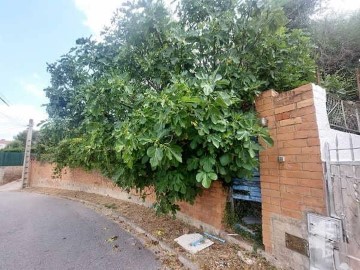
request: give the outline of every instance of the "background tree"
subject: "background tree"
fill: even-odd
[[[312,21],[311,17],[320,12],[326,9],[327,0],[283,0],[282,3],[284,10],[286,16],[288,20],[287,26],[291,29],[302,29],[307,30],[310,26]]]
[[[12,138],[15,139],[7,145],[3,150],[6,151],[23,151],[25,150],[27,135],[27,130],[25,130],[20,132]],[[32,148],[34,149],[36,148],[37,140],[38,142],[39,131],[35,130],[33,130],[32,139]]]
[[[349,14],[340,14],[332,13],[313,22],[311,30],[313,38],[317,46],[318,58],[318,66],[323,74],[324,86],[329,90],[344,99],[358,100],[357,85],[356,83],[355,68],[359,67],[360,53],[360,9]]]

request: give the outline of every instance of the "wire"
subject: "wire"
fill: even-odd
[[[5,99],[0,96],[0,100],[3,101],[3,104],[4,102],[7,106],[11,106],[5,101]]]
[[[6,97],[1,93],[0,94],[0,99],[2,102],[8,106],[10,106],[9,103],[10,103]]]

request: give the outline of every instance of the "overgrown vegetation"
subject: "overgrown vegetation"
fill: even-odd
[[[51,85],[45,89],[49,102],[47,109],[50,118],[42,127],[38,149],[41,158],[56,163],[58,171],[67,166],[98,170],[115,181],[120,186],[127,189],[135,188],[142,191],[147,187],[153,187],[156,194],[156,209],[164,213],[177,211],[176,201],[183,200],[192,203],[202,187],[209,188],[214,180],[229,183],[233,177],[250,176],[253,168],[259,166],[255,153],[262,147],[251,138],[258,137],[268,144],[273,144],[266,130],[260,126],[254,110],[254,99],[262,91],[272,88],[282,91],[293,88],[313,80],[315,68],[310,38],[299,29],[289,30],[286,25],[287,19],[283,10],[275,1],[181,0],[176,14],[170,14],[160,1],[141,0],[126,4],[117,13],[111,26],[103,32],[102,41],[83,38],[77,40],[77,46],[58,61],[48,66],[48,70],[51,75]]]
[[[288,20],[287,27],[294,29],[300,29],[309,33],[315,46],[315,56],[317,67],[320,77],[319,83],[331,93],[342,99],[349,100],[359,100],[358,94],[355,69],[360,67],[360,26],[360,10],[355,10],[351,12],[343,12],[329,8],[329,0],[279,0],[283,3],[285,14]]]
[[[312,33],[313,39],[317,47],[317,64],[322,75],[322,83],[325,88],[342,99],[349,100],[359,100],[358,94],[355,69],[360,67],[360,10],[347,14],[337,14],[331,13],[313,22],[310,29]]]

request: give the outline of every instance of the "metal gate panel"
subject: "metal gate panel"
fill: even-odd
[[[341,220],[342,230],[342,239],[336,247],[336,259],[338,260],[335,269],[351,269],[355,270],[360,269],[360,182],[360,162],[355,160],[355,150],[360,150],[360,148],[356,148],[352,146],[351,136],[349,141],[350,148],[338,148],[338,140],[336,140],[336,148],[330,149],[328,144],[325,144],[327,197],[328,201],[329,213],[331,217]],[[348,161],[340,161],[339,156],[341,151],[346,151],[352,160]],[[331,160],[330,156],[336,157],[336,160]]]
[[[310,259],[310,269],[315,270],[320,270],[335,269],[337,253],[338,246],[342,239],[342,229],[341,220],[334,218],[321,216],[316,214],[309,213],[308,216],[309,247]]]

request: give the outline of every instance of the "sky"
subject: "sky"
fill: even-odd
[[[6,100],[9,106],[5,105],[0,100],[0,139],[11,140],[16,134],[25,129],[30,118],[34,119],[35,124],[47,118],[44,106],[47,102],[43,89],[50,84],[50,78],[46,71],[47,63],[54,62],[73,47],[77,38],[91,36],[97,37],[103,26],[109,24],[112,14],[121,4],[123,0],[10,0],[0,0],[0,96]],[[330,0],[330,5],[336,10],[348,10],[360,8],[360,0]]]

